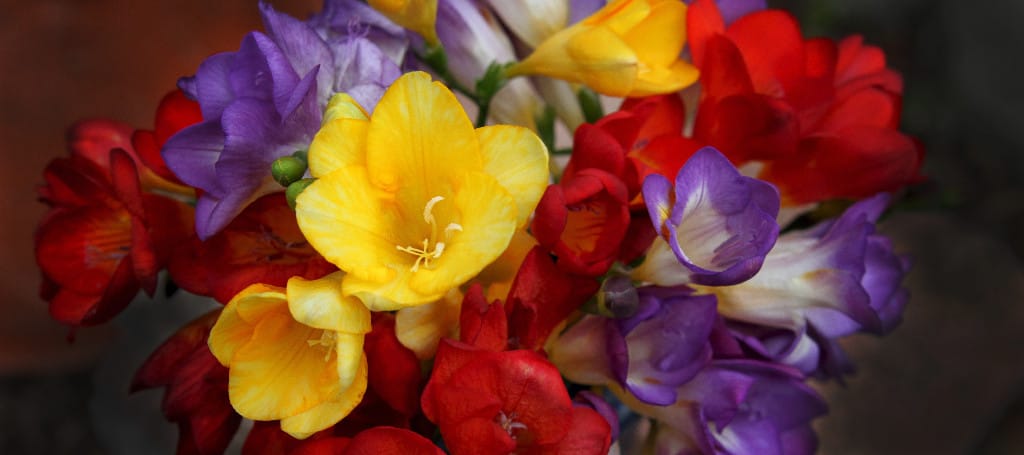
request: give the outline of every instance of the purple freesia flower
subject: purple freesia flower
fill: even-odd
[[[656,245],[648,255],[649,264],[640,268],[640,274],[650,273],[651,277],[640,277],[659,284],[680,284],[688,282],[705,285],[722,286],[739,283],[755,275],[778,236],[779,227],[775,220],[780,206],[778,191],[768,183],[741,175],[721,153],[709,146],[694,153],[677,175],[674,186],[665,176],[651,175],[643,183],[642,192],[653,224],[662,234],[675,257],[685,268],[673,267],[666,255],[664,244]]]
[[[335,0],[326,2],[331,18],[317,17],[307,23],[279,13],[263,2],[259,5],[267,33],[253,32],[245,37],[239,50],[214,55],[202,63],[194,77],[182,79],[178,84],[191,97],[199,102],[204,120],[175,134],[165,143],[162,154],[170,169],[184,182],[203,191],[196,205],[196,232],[203,239],[210,237],[226,225],[251,202],[266,194],[284,189],[272,181],[268,168],[275,159],[306,148],[319,128],[324,108],[333,92],[347,92],[365,108],[372,109],[388,85],[400,75],[398,65],[373,43],[364,38],[355,15],[347,23],[338,17],[340,10],[355,0]],[[338,27],[313,26],[343,22],[346,26],[340,33]]]
[[[803,377],[800,372],[787,367],[754,360],[714,360],[692,380],[678,390],[679,401],[667,406],[651,406],[625,397],[624,403],[641,414],[653,419],[657,424],[654,428],[655,454],[797,455],[814,453],[817,443],[810,421],[826,413],[827,408],[822,398],[802,381]]]
[[[606,384],[614,382],[644,403],[666,405],[676,402],[677,388],[693,378],[712,356],[708,338],[717,316],[714,295],[694,295],[692,290],[686,287],[666,288],[649,286],[638,289],[639,303],[637,311],[628,318],[614,319],[591,315],[586,316],[566,331],[552,349],[552,359],[572,381],[589,384]]]
[[[760,273],[740,285],[715,290],[719,298],[721,313],[729,319],[728,328],[747,349],[761,357],[796,367],[805,373],[825,377],[836,377],[853,370],[835,339],[857,332],[883,334],[892,330],[899,322],[908,297],[908,291],[901,286],[902,278],[909,269],[909,259],[894,253],[890,240],[876,233],[874,224],[886,206],[889,197],[880,195],[852,205],[839,217],[808,230],[791,232],[781,236],[775,248],[766,258]]]

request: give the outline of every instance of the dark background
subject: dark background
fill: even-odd
[[[882,227],[916,263],[906,282],[914,293],[902,327],[886,338],[854,337],[846,344],[860,369],[844,388],[834,384],[819,387],[830,401],[831,414],[817,422],[824,454],[1024,454],[1024,317],[1024,181],[1024,118],[1016,112],[1023,103],[1024,1],[971,2],[948,0],[769,0],[771,6],[784,7],[799,17],[806,36],[840,37],[857,32],[886,51],[890,64],[905,76],[904,129],[922,139],[928,150],[925,168],[931,182],[914,191],[915,205],[889,218]],[[65,153],[64,130],[78,118],[105,117],[151,128],[156,104],[180,75],[191,74],[207,54],[236,49],[244,33],[260,26],[255,2],[247,0],[144,2],[128,0],[0,0],[0,246],[0,453],[171,453],[176,430],[159,415],[159,393],[125,394],[132,373],[150,351],[176,327],[205,308],[202,302],[139,301],[107,327],[78,331],[75,345],[65,343],[67,330],[48,320],[45,303],[37,299],[38,272],[33,263],[31,235],[45,208],[34,199],[45,163]],[[319,8],[319,0],[271,2],[300,18]]]

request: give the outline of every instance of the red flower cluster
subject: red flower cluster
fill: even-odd
[[[189,208],[178,201],[146,193],[139,175],[153,175],[140,165],[128,140],[131,128],[107,120],[80,123],[70,133],[71,157],[54,159],[47,167],[44,174],[46,185],[40,188],[40,198],[52,208],[37,228],[35,240],[37,261],[43,273],[42,297],[50,303],[50,313],[56,320],[74,326],[86,326],[105,322],[121,311],[141,289],[151,295],[155,292],[158,271],[168,262],[171,250],[192,229]]]
[[[682,103],[675,94],[626,101],[620,110],[605,117],[594,124],[583,124],[576,130],[573,153],[559,183],[549,186],[537,207],[532,230],[539,243],[558,257],[558,267],[570,273],[586,276],[601,276],[616,261],[627,263],[640,256],[656,236],[640,197],[640,187],[645,177],[653,173],[673,176],[699,146],[682,136],[686,113]]]
[[[701,70],[701,99],[693,135],[695,141],[716,147],[735,164],[758,163],[762,167],[756,176],[779,186],[783,205],[796,205],[835,198],[861,198],[885,191],[892,191],[918,180],[924,150],[915,140],[898,131],[903,82],[898,74],[886,67],[885,55],[877,47],[865,46],[859,36],[848,37],[837,44],[827,39],[804,39],[794,18],[784,11],[772,10],[753,12],[726,27],[714,0],[697,0],[688,11],[688,41],[695,65]]]

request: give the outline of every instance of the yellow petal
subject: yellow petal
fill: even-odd
[[[678,1],[664,1],[655,4],[641,22],[635,25],[623,35],[623,40],[640,58],[648,67],[668,67],[674,62],[680,59],[680,50],[684,46],[686,35],[686,5]]]
[[[419,202],[413,210],[422,210],[422,204],[437,195],[443,195],[442,189],[464,172],[481,170],[483,165],[478,142],[473,126],[457,99],[443,84],[431,81],[430,75],[423,72],[412,72],[402,76],[385,92],[373,113],[367,137],[367,166],[371,180],[377,187],[390,192],[397,192],[400,187],[414,190],[413,198]]]
[[[395,326],[395,334],[402,345],[413,351],[420,360],[428,360],[435,356],[440,339],[454,336],[459,323],[459,319],[463,295],[457,288],[451,290],[444,298],[427,304],[401,309],[396,313]]]
[[[366,168],[354,166],[339,169],[319,179],[303,191],[297,199],[296,216],[299,227],[311,245],[329,261],[352,276],[375,283],[391,282],[397,272],[386,265],[406,263],[406,254],[396,249],[401,240],[396,237],[395,226],[402,226],[396,210],[380,199],[380,195],[369,182]]]
[[[281,419],[281,429],[293,437],[300,439],[304,439],[317,432],[332,426],[345,417],[361,402],[367,387],[367,363],[365,357],[361,359],[354,382],[350,386],[339,391],[337,395],[328,401],[296,415]]]
[[[507,247],[517,226],[517,212],[514,198],[490,175],[480,172],[466,172],[455,186],[454,205],[461,216],[457,221],[462,230],[453,234],[446,244],[445,253],[429,268],[421,268],[411,276],[408,284],[415,292],[426,295],[446,293],[448,289],[461,285],[477,274],[498,257]]]
[[[365,362],[364,346],[365,334],[354,334],[339,332],[335,334],[335,343],[334,350],[336,361],[336,370],[340,387],[345,388],[349,387],[357,377],[358,368],[361,362]]]
[[[568,55],[577,66],[578,76],[584,84],[603,94],[622,97],[629,95],[635,81],[640,64],[636,54],[621,38],[606,27],[598,26],[583,31],[574,36],[567,44]]]
[[[232,360],[237,350],[244,346],[252,337],[255,326],[263,314],[285,307],[284,296],[277,291],[278,288],[261,284],[256,284],[248,287],[236,295],[225,307],[211,330],[208,342],[211,351],[221,364],[227,366]],[[245,312],[244,317],[240,313],[240,309]]]
[[[389,19],[399,25],[420,34],[429,45],[438,45],[439,41],[436,33],[435,24],[437,12],[437,0],[369,0],[370,5]]]
[[[517,217],[518,226],[525,225],[536,206],[547,185],[548,179],[548,155],[546,147],[536,134],[526,128],[506,125],[480,127],[477,131],[484,163],[484,171],[494,177],[505,190],[516,199]]]
[[[308,341],[321,339],[321,331],[298,323],[285,314],[270,313],[257,325],[250,342],[236,352],[230,366],[229,377],[229,398],[236,411],[244,417],[255,420],[275,420],[299,414],[327,401],[338,392],[339,386],[336,368],[332,358],[325,359],[325,347],[311,346]]]
[[[666,88],[673,88],[672,91],[679,90],[695,83],[699,77],[699,71],[696,67],[685,61],[679,60],[667,68],[647,68],[639,73],[630,96],[641,97],[665,93]]]
[[[441,294],[422,294],[409,287],[409,280],[413,274],[406,264],[394,270],[395,274],[388,280],[379,281],[363,279],[353,274],[346,276],[343,287],[345,294],[358,298],[372,312],[386,311],[392,311],[423,304],[440,298]]]
[[[361,120],[368,120],[369,116],[363,108],[351,96],[346,93],[336,93],[329,101],[323,117],[322,124],[327,124],[337,119],[343,118]]]
[[[339,168],[352,165],[365,166],[366,152],[366,137],[369,127],[369,121],[346,118],[338,118],[324,125],[316,135],[310,145],[307,157],[311,175],[315,177],[322,177]]]
[[[300,277],[294,277],[288,280],[287,293],[288,306],[292,316],[295,320],[305,325],[320,329],[353,334],[365,334],[371,330],[371,319],[369,310],[356,298],[342,296],[342,286],[343,272],[337,272],[315,280],[306,280]]]

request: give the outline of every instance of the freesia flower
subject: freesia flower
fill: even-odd
[[[371,330],[370,314],[357,299],[342,296],[340,287],[341,273],[335,273],[319,280],[309,281],[297,277],[289,280],[287,289],[259,284],[246,288],[226,305],[210,334],[209,345],[214,356],[229,369],[229,395],[232,406],[244,417],[255,420],[280,420],[281,429],[299,440],[333,425],[350,413],[361,401],[367,386],[367,365],[363,349],[364,335]]]
[[[733,455],[812,455],[818,444],[809,422],[828,411],[824,401],[814,390],[804,383],[801,373],[779,365],[743,359],[739,360],[715,360],[691,381],[678,389],[679,400],[668,406],[654,406],[642,403],[629,396],[616,392],[626,405],[641,414],[652,418],[656,424],[653,435],[654,453],[691,453]]]
[[[293,211],[287,205],[284,194],[276,193],[258,199],[244,210],[222,230],[205,241],[201,241],[195,236],[177,247],[167,268],[172,278],[181,288],[195,294],[209,296],[222,303],[228,302],[239,292],[254,282],[283,287],[291,277],[298,276],[308,279],[316,279],[338,270],[309,245],[296,224]]]
[[[212,354],[207,344],[207,338],[220,313],[218,310],[201,317],[183,327],[153,352],[135,374],[131,388],[132,392],[154,388],[164,388],[162,407],[166,419],[177,424],[179,428],[178,453],[192,453],[205,454],[222,453],[227,447],[241,423],[241,417],[232,408],[228,398],[228,370],[220,364]]]
[[[542,41],[566,27],[568,22],[570,10],[570,0],[488,0],[487,3],[516,36],[532,48],[537,47]]]
[[[186,205],[174,200],[143,192],[135,159],[121,147],[105,151],[104,168],[94,160],[101,153],[82,149],[86,143],[73,140],[72,156],[53,160],[44,171],[45,185],[40,188],[40,198],[51,207],[35,232],[35,255],[44,279],[39,293],[49,304],[50,315],[58,321],[74,326],[86,326],[105,322],[123,310],[141,289],[151,296],[156,290],[158,272],[168,262],[173,246],[187,237],[190,211]]]
[[[438,425],[447,447],[452,454],[571,453],[606,454],[610,443],[610,428],[602,416],[589,407],[573,405],[558,370],[538,353],[526,350],[493,352],[445,339],[440,346],[431,377],[421,401],[425,415]]]
[[[579,22],[547,38],[525,59],[512,65],[508,70],[509,75],[542,75],[584,84],[602,94],[623,97],[637,97],[677,91],[695,82],[698,76],[697,69],[679,58],[685,42],[686,5],[677,0],[617,0]]]
[[[196,231],[201,239],[207,239],[224,227],[248,205],[263,195],[284,190],[271,178],[270,165],[276,159],[306,148],[321,124],[322,113],[331,95],[337,92],[347,92],[370,110],[385,89],[400,73],[397,64],[372,42],[359,35],[362,10],[352,9],[350,16],[354,20],[343,27],[331,27],[334,22],[342,22],[340,17],[317,18],[304,22],[276,12],[269,5],[261,4],[261,13],[268,33],[253,32],[247,35],[238,51],[214,55],[201,64],[195,76],[178,82],[185,92],[200,103],[203,121],[172,136],[164,146],[162,153],[170,169],[184,182],[203,191],[196,205]],[[329,12],[338,15],[337,7]]]
[[[667,178],[654,173],[644,181],[643,192],[652,222],[664,238],[665,243],[656,243],[645,262],[635,273],[635,277],[663,285],[691,283],[719,286],[742,282],[755,274],[776,241],[779,227],[775,220],[779,210],[778,194],[774,187],[762,181],[741,175],[718,151],[710,147],[699,150],[680,170],[673,186]],[[667,244],[676,260],[686,268],[672,267],[672,260],[666,253]]]
[[[701,69],[701,97],[694,128],[693,139],[721,150],[732,162],[756,171],[755,176],[774,184],[781,190],[783,206],[797,206],[833,198],[859,199],[884,191],[891,191],[918,180],[923,152],[917,142],[898,130],[902,95],[902,80],[897,73],[886,67],[885,55],[875,47],[864,45],[860,36],[849,37],[837,43],[827,39],[804,39],[793,16],[779,10],[754,11],[726,27],[717,5],[711,0],[696,0],[688,12],[688,38],[695,65]]]
[[[694,295],[692,290],[684,287],[666,288],[648,286],[639,288],[639,306],[635,314],[629,318],[614,319],[588,314],[565,331],[553,345],[551,351],[552,360],[570,380],[584,384],[599,385],[616,384],[641,402],[664,406],[676,402],[677,396],[676,389],[692,379],[709,361],[712,354],[708,339],[717,316],[715,297],[707,295]]]
[[[321,455],[325,454],[352,455],[400,454],[405,455],[445,455],[443,451],[428,439],[409,430],[385,426],[380,426],[365,430],[352,437],[326,437],[303,443],[287,454],[292,455]]]
[[[358,296],[372,311],[390,310],[433,302],[474,276],[505,251],[516,229],[526,223],[547,182],[547,151],[538,137],[524,127],[494,126],[475,129],[452,93],[425,73],[415,72],[401,76],[386,92],[370,117],[344,96],[328,111],[339,112],[317,135],[309,150],[310,173],[318,179],[297,198],[296,215],[300,228],[316,250],[346,273],[344,284],[345,294]]]
[[[891,241],[876,232],[874,224],[886,206],[888,199],[884,194],[852,205],[842,216],[809,229],[784,234],[766,258],[760,272],[748,281],[732,286],[707,289],[719,296],[719,311],[728,318],[752,324],[786,330],[790,333],[769,343],[765,334],[740,329],[739,333],[759,339],[771,357],[795,365],[808,372],[822,371],[831,377],[845,371],[842,354],[834,343],[835,338],[860,331],[880,334],[890,332],[899,322],[909,294],[900,284],[909,267],[909,260],[894,253]],[[756,347],[759,343],[747,338],[747,343]]]

